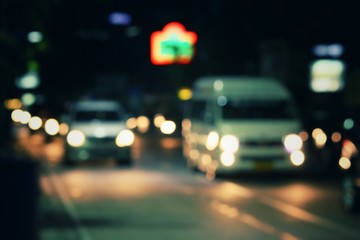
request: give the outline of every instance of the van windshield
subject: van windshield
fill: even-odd
[[[116,121],[120,120],[120,117],[117,111],[77,111],[75,114],[74,118],[78,121],[90,121],[94,120],[109,121]]]
[[[289,101],[283,100],[255,100],[229,100],[222,107],[222,113],[224,119],[294,119],[297,115],[294,107]]]

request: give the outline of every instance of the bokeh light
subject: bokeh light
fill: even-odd
[[[159,128],[160,128],[162,123],[167,120],[166,119],[162,114],[156,114],[154,117],[154,125]]]
[[[34,104],[36,101],[36,96],[32,93],[24,93],[21,97],[21,99],[22,103],[26,106],[30,106]]]
[[[34,43],[38,43],[42,41],[43,39],[43,34],[41,32],[37,31],[31,31],[33,32],[29,32],[27,36],[29,42]]]
[[[336,143],[340,142],[342,138],[341,133],[338,132],[334,132],[331,136],[331,140],[335,143]]]
[[[11,110],[20,109],[23,105],[20,99],[16,98],[12,98],[14,99],[8,99],[4,101],[4,107],[7,109]]]
[[[317,128],[313,130],[312,135],[313,138],[315,142],[316,147],[321,148],[323,148],[325,145],[327,141],[327,137],[323,130],[319,128]]]
[[[137,126],[137,119],[134,117],[130,117],[132,118],[127,119],[126,124],[127,128],[131,129],[135,129]]]
[[[150,121],[149,121],[148,117],[144,116],[139,116],[137,119],[137,124],[139,132],[144,133],[148,131],[150,125]]]
[[[349,169],[351,166],[351,162],[348,158],[344,157],[342,157],[338,160],[340,161],[338,162],[340,167],[345,170]]]
[[[29,128],[33,130],[37,130],[41,128],[42,124],[42,120],[41,118],[37,116],[35,116],[31,117],[31,118],[28,125],[29,125]]]
[[[108,19],[109,23],[113,25],[127,26],[131,24],[132,22],[132,18],[128,13],[122,12],[113,12],[109,14]]]
[[[23,111],[20,109],[16,109],[12,111],[11,115],[11,119],[15,122],[18,123],[16,122],[20,122],[21,116]]]
[[[64,123],[61,123],[59,126],[59,134],[63,136],[64,136],[69,132],[69,128],[68,124]]]
[[[290,159],[293,165],[294,164],[295,166],[299,166],[303,164],[305,160],[305,156],[303,152],[299,150],[297,150],[293,152],[290,155]]]
[[[56,135],[59,131],[59,127],[60,129],[58,121],[56,119],[50,118],[52,119],[48,119],[45,123],[45,130],[47,134],[52,135]]]
[[[38,87],[40,83],[40,79],[38,73],[33,71],[31,71],[16,79],[16,86],[20,89],[33,89]]]
[[[183,88],[179,90],[178,93],[178,98],[183,101],[186,101],[191,99],[192,97],[192,92],[190,88]]]
[[[163,134],[170,134],[174,133],[175,129],[176,131],[176,126],[175,122],[170,120],[165,120],[167,121],[164,121],[161,125],[160,129]]]
[[[353,119],[349,118],[348,118],[344,120],[343,127],[347,130],[349,130],[353,128],[354,124],[354,123]]]
[[[25,124],[26,124],[30,121],[31,117],[31,114],[27,111],[22,111],[20,117],[20,123]]]

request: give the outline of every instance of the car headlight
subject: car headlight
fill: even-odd
[[[295,166],[300,166],[304,163],[305,159],[305,156],[303,152],[299,150],[297,150],[293,151],[290,155],[290,157],[291,163]]]
[[[224,166],[228,167],[232,166],[235,162],[235,157],[233,153],[231,152],[223,152],[220,157],[221,162]]]
[[[166,120],[161,124],[160,129],[163,134],[169,134],[167,135],[174,133],[176,129],[176,123],[174,121],[170,120]]]
[[[216,132],[213,131],[209,133],[207,137],[206,144],[206,148],[211,151],[215,149],[217,147],[219,139],[219,134]]]
[[[222,151],[229,152],[236,152],[238,150],[239,146],[239,141],[237,137],[232,135],[226,135],[222,137],[220,141],[220,147]]]
[[[286,150],[289,152],[294,152],[292,151],[298,150],[302,148],[303,144],[301,137],[295,134],[290,134],[285,137],[283,142]]]
[[[135,137],[132,131],[128,130],[123,130],[117,135],[116,140],[116,145],[120,147],[131,146],[133,144]]]
[[[85,142],[86,138],[84,134],[81,131],[77,130],[71,130],[67,136],[67,140],[68,144],[74,147],[78,147],[82,146]]]

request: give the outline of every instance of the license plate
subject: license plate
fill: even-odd
[[[271,171],[273,168],[272,163],[268,161],[259,161],[255,162],[255,170],[258,171]]]

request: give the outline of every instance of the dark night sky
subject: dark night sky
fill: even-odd
[[[85,61],[103,55],[111,57],[121,50],[127,58],[135,52],[148,51],[148,41],[151,31],[159,30],[167,23],[171,21],[181,21],[189,30],[196,31],[199,35],[198,50],[206,56],[210,55],[214,52],[223,52],[225,59],[221,59],[220,64],[246,59],[258,42],[271,39],[284,39],[294,47],[307,47],[314,43],[329,42],[342,42],[349,49],[355,49],[358,38],[356,33],[357,19],[357,9],[351,1],[310,1],[261,0],[245,1],[223,0],[177,0],[173,1],[163,0],[90,0],[86,1],[42,0],[27,1],[23,0],[4,0],[2,24],[18,36],[36,28],[45,32],[45,37],[49,45],[49,53],[51,57],[57,58],[62,53],[67,56],[72,54],[76,57],[83,57]],[[141,33],[137,38],[127,39],[122,35],[124,30],[120,27],[110,27],[107,21],[107,13],[117,10],[127,12],[133,16],[133,25],[140,27]],[[96,41],[96,39],[79,39],[80,31],[85,32],[106,31],[109,37],[107,42]],[[144,55],[144,59],[148,60],[148,56]]]
[[[199,33],[198,52],[204,57],[210,57],[215,53],[222,57],[221,61],[214,59],[207,60],[219,64],[231,64],[237,61],[241,64],[254,54],[254,49],[260,41],[275,39],[285,39],[291,46],[305,49],[316,43],[325,43],[342,42],[348,50],[348,54],[355,61],[357,57],[349,53],[357,49],[357,41],[356,26],[358,21],[355,8],[345,2],[333,4],[329,1],[234,1],[230,0],[192,1],[188,0],[176,1],[152,0],[118,1],[95,0],[75,5],[72,0],[57,9],[46,28],[52,35],[53,41],[57,41],[58,51],[65,51],[69,50],[78,55],[88,57],[101,56],[106,58],[119,56],[118,60],[122,59],[127,68],[136,65],[124,58],[129,58],[136,57],[135,62],[142,64],[148,64],[149,35],[152,31],[159,30],[167,23],[171,21],[180,21],[190,30]],[[140,35],[131,39],[127,39],[122,35],[124,30],[118,27],[110,27],[106,21],[106,15],[113,10],[128,11],[132,16],[134,25],[140,27],[141,31]],[[104,44],[94,41],[84,42],[83,39],[76,38],[80,29],[89,31],[102,30],[109,31],[109,41]],[[122,57],[122,52],[126,57]]]
[[[77,94],[91,86],[98,73],[115,72],[128,74],[131,84],[154,90],[158,86],[165,88],[170,87],[168,78],[186,79],[186,84],[190,84],[194,77],[206,74],[233,74],[256,73],[256,63],[258,56],[258,47],[260,43],[275,39],[283,41],[292,49],[307,55],[311,55],[311,47],[317,43],[328,43],[341,42],[345,48],[344,58],[350,65],[359,66],[358,10],[352,1],[310,1],[260,0],[246,1],[224,0],[177,0],[173,1],[159,0],[90,0],[86,1],[42,0],[0,0],[0,9],[1,19],[0,31],[15,41],[14,45],[0,37],[1,61],[10,62],[16,74],[26,65],[26,60],[33,57],[40,62],[43,77],[42,88],[48,95],[61,100],[72,94]],[[188,30],[197,32],[199,37],[194,62],[187,66],[168,66],[164,67],[152,66],[149,59],[149,39],[151,32],[161,30],[164,25],[171,21],[180,21]],[[136,26],[139,31],[138,35],[131,37],[126,36],[127,27],[111,26],[107,21],[107,14],[116,10],[130,13],[132,17],[132,26]],[[44,31],[45,42],[42,49],[25,42],[26,33],[32,30]],[[9,68],[3,68],[3,72],[10,71]]]

